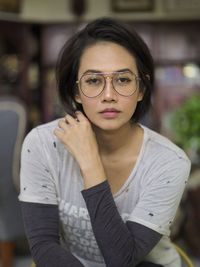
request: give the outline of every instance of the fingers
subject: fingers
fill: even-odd
[[[78,120],[80,122],[88,121],[88,120],[84,115],[82,112],[78,111],[75,112],[75,113]]]
[[[76,118],[75,118],[68,114],[66,114],[66,116],[58,121],[58,127],[54,130],[54,134],[59,138],[62,139],[62,138],[65,134],[65,133],[69,131],[71,127],[76,126],[77,126],[82,122],[88,122],[88,119],[84,116],[82,112],[78,111],[76,113],[75,111]]]
[[[63,118],[58,121],[58,126],[60,130],[63,129],[63,130],[66,129],[67,124],[65,118]]]
[[[72,117],[71,115],[67,114],[66,116],[58,121],[58,124],[59,128],[64,129],[62,130],[66,130],[69,126],[75,125],[73,124],[77,123],[78,120],[77,119]]]
[[[67,124],[65,118],[63,118],[59,120],[58,123],[58,128],[57,126],[54,130],[55,137],[56,136],[60,139],[62,139],[63,138],[65,133],[67,129]]]
[[[68,114],[66,114],[64,120],[65,118],[65,123],[69,124],[73,124],[77,122],[77,119]]]
[[[55,128],[54,131],[54,135],[60,139],[62,139],[64,134],[64,132],[59,128]]]
[[[72,116],[68,114],[66,114],[65,119],[64,117],[66,123],[69,124],[73,124],[79,122],[81,122],[87,120],[87,119],[83,114],[82,112],[78,111],[76,111],[75,114],[76,117],[75,118]]]
[[[71,115],[67,114],[66,116],[58,121],[58,126],[55,130],[54,133],[57,135],[62,136],[63,133],[71,126],[76,125],[74,124],[78,122],[78,119],[72,117]]]

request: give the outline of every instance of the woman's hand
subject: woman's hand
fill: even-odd
[[[54,133],[57,137],[63,143],[65,147],[74,157],[78,162],[80,165],[86,163],[87,163],[88,157],[91,158],[91,156],[94,152],[98,153],[98,149],[96,139],[93,131],[89,121],[81,112],[77,112],[76,114],[76,118],[73,118],[71,115],[67,114],[64,119],[59,120],[58,124],[59,128],[55,129]]]
[[[73,156],[77,161],[80,167],[83,177],[85,181],[85,187],[90,187],[99,183],[105,180],[105,174],[99,153],[96,138],[89,121],[81,112],[76,112],[76,118],[74,118],[68,114],[63,119],[59,120],[58,125],[59,127],[54,130],[54,133],[59,140],[63,143],[65,147]]]

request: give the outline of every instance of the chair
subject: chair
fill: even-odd
[[[187,255],[181,247],[176,244],[173,244],[179,254],[180,255],[183,262],[184,266],[190,267],[194,267],[194,266],[188,255]]]
[[[26,110],[24,106],[17,98],[11,97],[0,97],[0,254],[2,267],[12,267],[13,254],[16,240],[20,237],[25,237],[21,212],[18,199],[19,179],[19,173],[21,145],[24,137],[26,126],[27,117],[26,114]]]

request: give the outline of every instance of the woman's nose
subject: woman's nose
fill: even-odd
[[[103,100],[107,101],[111,101],[115,100],[116,102],[117,97],[117,93],[114,88],[113,86],[112,79],[111,77],[106,77],[105,80],[105,85],[102,96],[103,98]]]

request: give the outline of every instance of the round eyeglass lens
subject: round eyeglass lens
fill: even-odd
[[[133,94],[137,90],[138,86],[138,82],[139,82],[137,77],[132,73],[128,72],[123,72],[125,73],[117,73],[113,76],[113,80],[112,81],[114,89],[121,95],[125,96],[129,96]]]
[[[99,74],[86,74],[82,76],[80,82],[80,88],[84,95],[85,95],[89,97],[95,97],[97,96],[103,91],[105,83],[105,80],[103,76]]]

